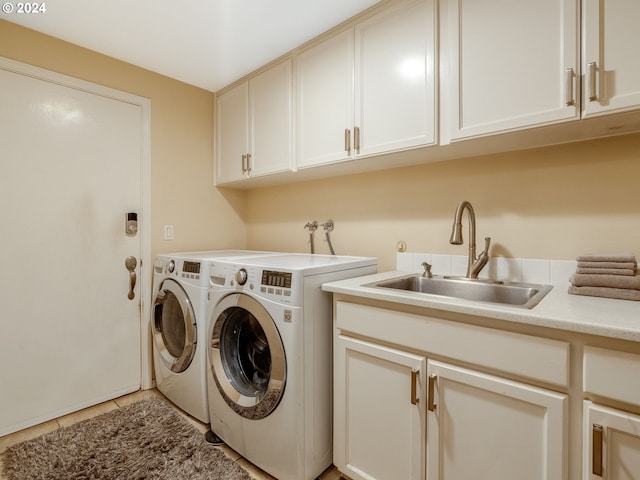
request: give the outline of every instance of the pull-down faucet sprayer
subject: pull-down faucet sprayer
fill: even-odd
[[[469,245],[468,265],[467,270],[466,277],[472,279],[477,278],[479,273],[488,261],[489,257],[488,253],[491,239],[485,236],[485,249],[476,259],[476,227],[475,214],[472,206],[470,202],[464,200],[459,203],[455,212],[452,231],[450,239],[450,243],[456,245],[463,245],[462,230],[462,216],[465,210],[467,210],[469,219],[469,237],[468,241]]]

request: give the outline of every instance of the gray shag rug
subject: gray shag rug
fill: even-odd
[[[206,442],[204,435],[160,398],[149,398],[133,404],[46,434],[34,439],[9,447],[2,455],[4,474],[8,480],[158,480],[213,480],[250,480],[250,475],[218,449]]]

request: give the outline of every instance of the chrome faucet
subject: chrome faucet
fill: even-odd
[[[475,239],[476,235],[475,214],[472,206],[468,201],[464,200],[458,204],[454,217],[453,227],[450,239],[450,243],[456,245],[463,245],[462,231],[462,216],[465,210],[468,210],[469,224],[469,237],[468,241],[469,245],[468,265],[467,269],[466,278],[473,279],[477,278],[479,273],[488,261],[489,257],[488,253],[491,239],[485,236],[485,249],[476,259],[476,246]]]

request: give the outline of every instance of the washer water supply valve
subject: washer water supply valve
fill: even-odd
[[[325,229],[325,237],[327,241],[330,251],[332,255],[336,255],[333,247],[331,241],[329,233],[334,230],[334,224],[333,220],[328,220],[322,224],[317,224],[319,223],[315,220],[305,224],[304,228],[309,230],[310,248],[311,255],[315,253],[314,240],[314,234],[318,227],[321,226]]]

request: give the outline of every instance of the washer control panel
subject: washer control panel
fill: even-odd
[[[260,293],[267,296],[285,303],[291,303],[293,279],[293,276],[291,272],[286,272],[270,270],[262,270],[260,277]]]
[[[295,291],[297,287],[296,272],[261,268],[257,266],[232,264],[224,261],[212,261],[209,266],[209,287],[229,287],[240,290],[250,291],[277,302],[287,304],[293,304],[298,295]]]
[[[268,270],[263,270],[262,273],[261,285],[271,286],[276,287],[291,288],[292,280],[292,274],[289,272],[283,272]]]

